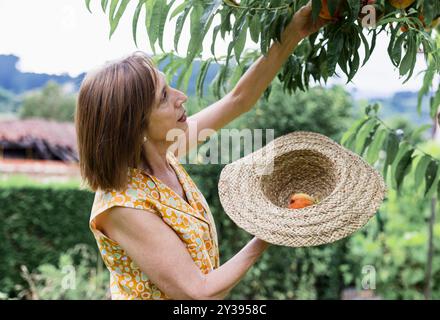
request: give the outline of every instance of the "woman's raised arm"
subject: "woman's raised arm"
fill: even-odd
[[[180,150],[179,157],[182,156],[192,148],[205,141],[208,137],[203,137],[203,140],[198,140],[199,134],[202,130],[209,130],[213,133],[222,128],[230,122],[242,114],[248,112],[256,103],[273,80],[280,69],[302,39],[317,31],[329,21],[319,18],[316,24],[312,22],[312,14],[311,1],[308,5],[304,6],[293,16],[291,21],[286,27],[281,35],[281,43],[275,42],[268,51],[267,55],[259,57],[242,76],[232,91],[227,94],[223,98],[190,117],[188,119],[189,126],[186,134],[181,137],[179,145],[184,141],[187,147],[186,150]],[[197,142],[193,140],[197,138]]]

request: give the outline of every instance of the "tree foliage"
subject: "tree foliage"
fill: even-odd
[[[60,121],[66,121],[73,122],[76,103],[76,95],[64,93],[62,87],[55,82],[49,81],[44,88],[40,91],[31,92],[23,98],[23,102],[19,112],[21,118],[38,117],[48,119],[52,119]]]
[[[378,104],[368,106],[365,110],[365,116],[354,123],[345,133],[341,140],[341,144],[362,156],[372,165],[377,165],[382,171],[385,178],[390,174],[391,186],[399,192],[404,180],[412,170],[415,170],[416,183],[415,185],[418,189],[424,182],[424,197],[428,198],[432,196],[440,196],[440,172],[439,168],[440,160],[420,150],[412,141],[418,139],[421,133],[431,127],[431,125],[425,125],[418,128],[411,133],[406,133],[401,129],[394,130],[386,125],[377,115],[379,108]]]
[[[18,108],[20,104],[20,100],[18,96],[17,96],[12,92],[1,87],[0,88],[0,113],[5,113],[9,112],[12,113],[17,112]]]
[[[284,89],[290,91],[307,90],[311,79],[321,82],[337,74],[335,67],[339,66],[349,82],[369,59],[375,49],[376,39],[379,34],[386,33],[389,39],[388,54],[393,65],[398,68],[401,76],[406,76],[406,82],[413,74],[417,53],[422,49],[427,61],[432,61],[431,66],[435,73],[440,70],[440,53],[438,45],[431,35],[436,32],[423,27],[425,23],[428,27],[440,13],[440,3],[436,0],[417,0],[407,9],[398,9],[392,6],[389,0],[377,0],[375,6],[376,25],[370,23],[373,27],[363,27],[363,0],[336,0],[330,2],[330,9],[340,6],[341,11],[334,23],[329,24],[318,32],[303,40],[289,58],[278,75],[279,79],[284,83]],[[220,89],[228,79],[228,69],[234,69],[236,78],[246,71],[246,62],[259,56],[253,50],[243,51],[249,33],[251,40],[260,45],[261,54],[266,55],[272,43],[281,41],[282,32],[291,20],[294,13],[309,0],[243,0],[238,3],[232,0],[186,0],[173,9],[175,0],[138,0],[132,20],[132,32],[134,41],[137,45],[137,29],[141,15],[145,11],[144,23],[151,47],[155,55],[157,42],[163,53],[164,28],[175,21],[174,48],[178,54],[178,45],[184,24],[189,18],[190,30],[190,38],[185,57],[175,62],[184,67],[184,73],[191,72],[192,61],[201,57],[202,44],[216,16],[220,16],[220,22],[212,28],[211,50],[213,57],[205,63],[224,61],[223,67],[219,70],[216,91],[220,97]],[[101,9],[109,15],[110,37],[115,33],[121,17],[127,10],[128,0],[101,0]],[[227,33],[234,40],[229,43],[226,56],[217,57],[214,47],[219,34],[224,40]],[[319,14],[322,6],[321,0],[313,0],[313,15],[315,19]],[[362,60],[359,52],[362,47],[365,52]],[[203,75],[199,75],[199,81],[203,86]],[[87,7],[90,11],[90,0],[86,0]],[[422,13],[424,17],[423,23],[419,18]],[[409,29],[403,33],[402,27]],[[204,68],[199,73],[203,74]]]

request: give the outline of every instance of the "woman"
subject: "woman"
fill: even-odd
[[[183,104],[188,98],[183,93],[166,85],[164,75],[155,68],[147,56],[138,52],[126,58],[109,64],[88,74],[81,85],[75,117],[81,173],[90,188],[96,192],[90,219],[90,226],[111,277],[111,294],[113,299],[223,299],[257,260],[269,244],[257,238],[253,239],[231,259],[220,267],[216,228],[205,199],[176,158],[177,153],[169,152],[172,141],[167,141],[166,136],[171,130],[180,129],[185,133],[179,141],[183,143],[189,140],[185,110]],[[281,44],[276,43],[270,48],[267,57],[261,56],[243,76],[232,91],[220,100],[189,118],[196,123],[198,132],[207,128],[218,130],[237,117],[250,110],[268,86],[301,39],[318,30],[325,22],[320,19],[316,25],[312,23],[310,3],[298,11],[282,35]]]

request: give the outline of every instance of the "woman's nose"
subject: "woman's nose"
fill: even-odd
[[[179,91],[180,97],[179,95],[178,102],[178,106],[181,106],[179,105],[186,102],[188,98],[183,92]]]

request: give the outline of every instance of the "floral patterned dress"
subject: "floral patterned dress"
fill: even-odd
[[[140,209],[152,210],[168,225],[172,228],[186,246],[194,262],[202,272],[206,274],[219,267],[219,255],[217,234],[215,224],[207,202],[184,168],[172,153],[168,151],[167,156],[170,165],[174,169],[186,195],[188,202],[157,178],[140,169],[134,168],[128,168],[129,182],[125,191],[111,191],[105,192],[100,190],[96,191],[90,218],[90,228],[96,240],[102,258],[110,274],[110,290],[112,299],[171,299],[149,280],[148,276],[144,273],[140,269],[119,244],[105,235],[97,228],[94,220],[99,214],[112,207],[119,206]]]

